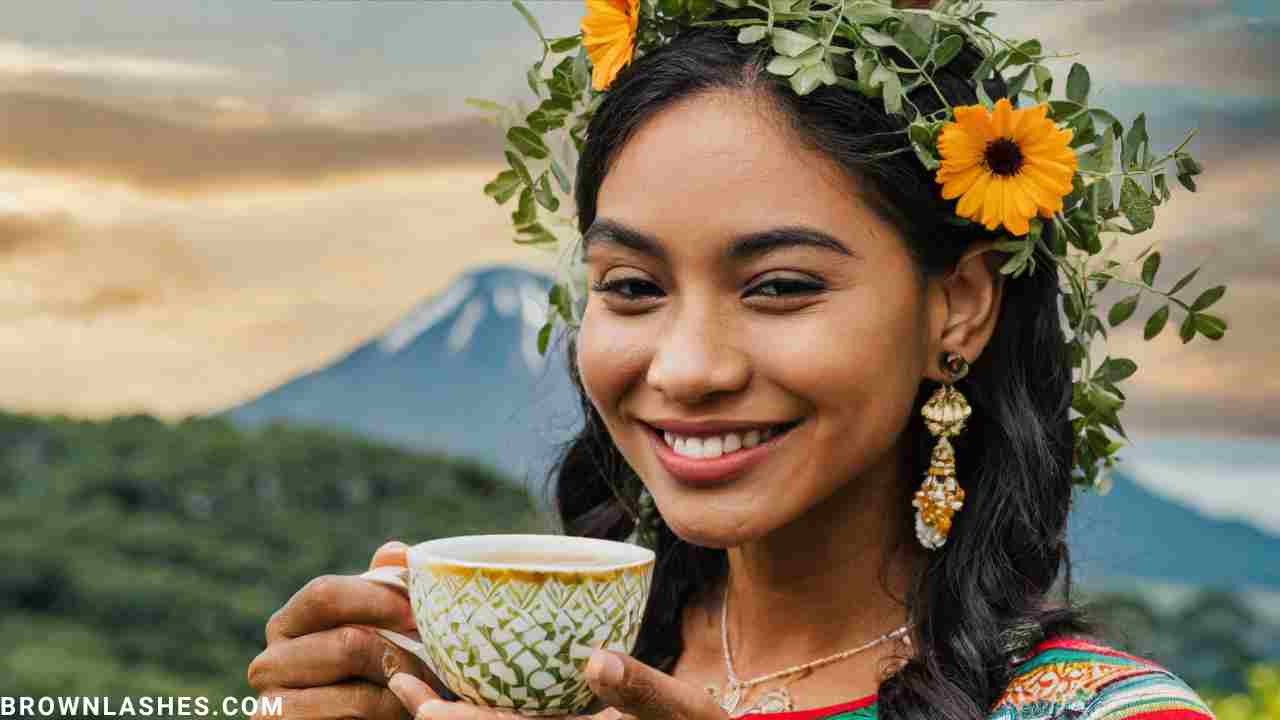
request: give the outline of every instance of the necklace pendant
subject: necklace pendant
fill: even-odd
[[[707,686],[706,689],[713,699],[719,704],[722,709],[732,717],[735,717],[735,710],[741,699],[741,687],[731,682],[725,688],[723,695],[712,686]]]
[[[754,713],[763,714],[793,711],[794,705],[793,700],[786,688],[777,688],[767,692],[755,703],[745,710],[736,714],[730,713],[734,717],[740,715]]]

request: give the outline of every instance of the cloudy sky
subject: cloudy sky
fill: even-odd
[[[507,213],[479,190],[502,167],[499,131],[462,102],[466,96],[530,100],[522,72],[538,53],[537,41],[508,2],[447,1],[171,0],[44,0],[8,9],[0,35],[0,267],[0,404],[10,409],[97,417],[140,410],[171,418],[227,407],[332,359],[380,331],[467,266],[501,260],[546,269],[546,256],[511,244]],[[1193,148],[1206,169],[1195,196],[1175,184],[1173,204],[1158,210],[1156,228],[1140,238],[1165,250],[1164,287],[1199,263],[1206,266],[1193,288],[1228,283],[1228,295],[1215,307],[1232,327],[1220,344],[1199,338],[1185,347],[1171,330],[1147,344],[1131,328],[1114,334],[1110,352],[1138,360],[1125,421],[1138,438],[1189,434],[1271,441],[1280,436],[1280,283],[1276,178],[1280,116],[1280,11],[1271,0],[1007,0],[988,3],[1006,34],[1039,37],[1050,50],[1077,51],[1094,74],[1094,101],[1127,121],[1144,109],[1156,150],[1168,149],[1197,126]],[[529,4],[551,36],[575,33],[583,6],[575,0],[533,0]]]

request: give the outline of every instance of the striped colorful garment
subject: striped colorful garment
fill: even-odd
[[[1054,718],[1077,720],[1214,720],[1214,716],[1203,700],[1177,676],[1151,661],[1087,641],[1059,638],[1043,642],[1021,661],[1015,676],[990,714],[991,720],[1047,720]],[[876,720],[876,696],[872,695],[838,705],[784,713],[750,714],[741,717],[765,720]]]

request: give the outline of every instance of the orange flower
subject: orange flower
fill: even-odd
[[[639,0],[586,0],[587,14],[581,21],[581,30],[583,34],[583,44],[591,61],[593,70],[593,88],[598,91],[606,90],[613,82],[620,70],[630,62],[632,58],[639,16]]]
[[[939,134],[938,147],[942,160],[936,178],[945,199],[961,198],[957,208],[957,215],[983,224],[990,231],[1002,224],[1012,235],[1019,236],[1029,233],[1029,220],[1037,214],[1046,219],[1063,208],[1063,198],[1071,192],[1078,161],[1069,143],[1074,133],[1069,129],[1060,130],[1047,117],[1048,105],[1042,104],[1015,110],[1007,99],[1001,98],[990,112],[982,105],[957,107],[954,111],[956,121],[947,123]]]

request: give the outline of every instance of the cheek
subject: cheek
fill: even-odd
[[[629,388],[641,380],[646,356],[646,349],[638,330],[629,330],[624,324],[600,317],[588,306],[577,335],[576,358],[584,389],[592,402],[606,420],[611,420],[617,413],[618,401]]]

